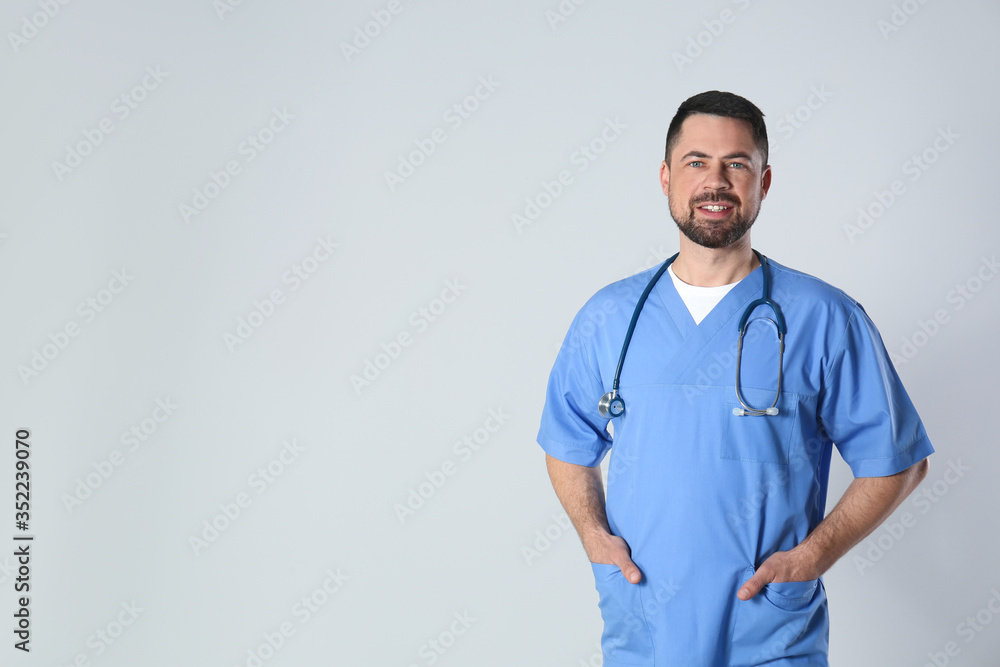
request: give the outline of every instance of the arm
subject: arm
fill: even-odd
[[[927,458],[899,473],[885,477],[856,477],[835,507],[800,544],[788,551],[774,553],[762,563],[753,576],[740,589],[737,595],[741,600],[750,600],[769,582],[805,581],[817,578],[827,571],[836,561],[867,536],[887,518],[926,476],[928,468]]]
[[[641,573],[630,557],[630,549],[622,538],[611,534],[605,510],[605,497],[600,466],[588,467],[564,462],[546,454],[547,469],[555,492],[577,531],[590,561],[594,563],[614,564],[618,566],[628,581],[634,584],[641,580]]]

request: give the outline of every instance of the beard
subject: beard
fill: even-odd
[[[751,228],[759,213],[759,203],[754,209],[745,211],[739,198],[727,193],[710,193],[690,199],[686,210],[675,210],[673,197],[668,197],[670,214],[680,230],[689,240],[704,247],[714,249],[727,247],[739,241]],[[730,217],[724,220],[695,219],[697,206],[710,202],[726,203],[733,207]]]

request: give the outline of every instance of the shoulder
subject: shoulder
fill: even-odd
[[[842,304],[852,308],[858,305],[858,302],[842,290],[815,276],[783,265],[768,257],[774,282],[799,290],[813,298],[826,302]]]
[[[598,317],[602,314],[608,316],[625,312],[626,317],[631,317],[632,312],[642,293],[656,272],[663,265],[660,263],[648,269],[611,283],[603,287],[587,300],[577,315],[577,319]]]
[[[611,353],[620,346],[640,296],[662,263],[651,268],[606,285],[593,294],[578,311],[571,324],[563,345],[576,350],[588,349],[594,352],[599,352],[598,356]]]
[[[842,313],[848,317],[861,307],[859,302],[842,290],[821,279],[807,273],[787,267],[769,258],[768,262],[772,275],[774,299],[779,303],[795,304],[795,309],[802,309],[814,315],[824,311],[831,313]]]
[[[607,297],[619,299],[629,299],[637,301],[642,292],[659,269],[663,266],[662,262],[649,268],[611,283],[602,288],[593,297]]]
[[[842,290],[812,275],[785,266],[769,258],[773,285],[772,298],[782,309],[791,331],[794,321],[797,331],[809,332],[809,337],[821,339],[832,349],[838,349],[848,337],[848,332],[858,328],[868,330],[872,335],[878,330],[859,302]]]

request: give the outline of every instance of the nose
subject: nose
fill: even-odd
[[[720,163],[716,163],[705,170],[705,178],[703,184],[703,188],[707,190],[729,190],[731,186],[724,164]]]

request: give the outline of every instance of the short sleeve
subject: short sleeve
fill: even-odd
[[[825,377],[818,408],[823,427],[856,477],[877,477],[891,475],[902,471],[934,452],[922,423],[893,366],[877,329],[860,305],[856,306],[848,321],[842,342]]]
[[[565,462],[591,467],[599,465],[611,445],[611,439],[606,431],[608,420],[601,417],[598,411],[599,400],[606,391],[600,382],[594,335],[577,335],[577,328],[584,318],[582,309],[574,320],[560,349],[550,374],[537,442],[550,456]]]

